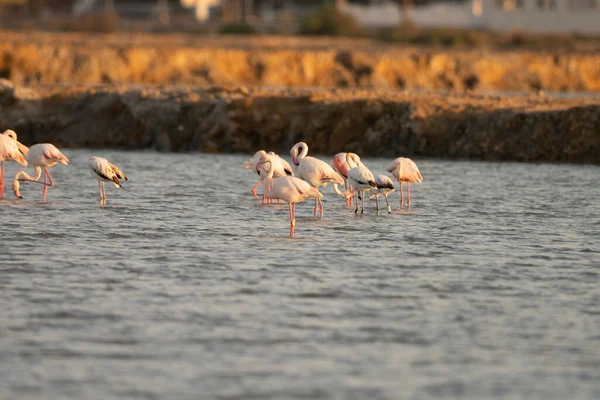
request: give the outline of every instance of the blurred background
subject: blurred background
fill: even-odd
[[[581,37],[600,35],[600,0],[538,0],[534,1],[514,0],[0,0],[0,17],[4,28],[95,31],[111,32],[120,31],[174,31],[206,33],[277,34],[307,34],[370,37],[388,41],[406,41],[417,44],[454,45],[502,44],[502,39],[490,33],[515,32]],[[512,40],[511,45],[524,43],[526,39],[521,36]],[[479,35],[467,35],[468,31],[478,31]],[[483,35],[482,31],[489,31],[489,35]]]

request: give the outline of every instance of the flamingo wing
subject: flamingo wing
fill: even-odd
[[[96,176],[98,180],[113,182],[115,186],[120,187],[121,185],[118,177],[112,168],[110,163],[106,159],[99,157],[91,157],[89,160],[90,169]]]
[[[402,181],[406,181],[412,183],[419,183],[423,181],[423,178],[416,164],[411,159],[403,157],[399,157],[393,161],[386,169],[387,171],[392,173],[398,180]]]
[[[123,181],[128,181],[128,179],[124,173],[115,165],[110,163],[108,163],[109,166],[116,176],[120,179],[125,180]]]

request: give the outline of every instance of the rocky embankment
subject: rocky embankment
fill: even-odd
[[[154,148],[160,151],[251,152],[263,148],[286,154],[294,143],[301,140],[308,142],[313,152],[327,154],[343,151],[353,151],[365,156],[421,156],[491,160],[570,162],[600,164],[600,98],[562,99],[536,95],[522,96],[499,96],[380,90],[344,89],[279,89],[138,85],[42,85],[15,88],[6,80],[0,83],[0,130],[13,128],[25,144],[52,142],[61,147],[106,147],[128,149]]]
[[[52,83],[140,83],[163,84],[259,85],[271,87],[336,87],[393,89],[439,89],[497,91],[559,91],[600,92],[600,55],[597,51],[581,52],[564,52],[498,51],[482,49],[463,50],[427,49],[382,44],[364,39],[299,38],[289,37],[218,37],[202,35],[101,34],[30,32],[0,32],[0,76],[19,84]]]

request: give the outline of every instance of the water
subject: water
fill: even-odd
[[[398,213],[398,193],[391,194],[394,214],[374,215],[371,200],[364,216],[355,216],[329,188],[324,189],[325,220],[312,221],[312,202],[297,205],[297,240],[287,239],[289,225],[287,205],[263,206],[248,193],[257,177],[240,167],[246,156],[65,150],[73,165],[51,168],[57,186],[48,191],[49,204],[42,206],[40,185],[22,185],[23,201],[13,201],[10,183],[0,207],[3,225],[0,237],[0,399],[213,399],[399,399],[482,399],[487,398],[600,399],[600,167],[589,166],[480,163],[417,160],[426,181],[412,189],[414,213]],[[87,158],[93,154],[106,156],[122,167],[131,179],[123,190],[107,187],[108,207],[99,208],[97,184],[87,172]],[[380,173],[387,160],[365,159],[366,164]],[[8,180],[18,166],[7,164]]]

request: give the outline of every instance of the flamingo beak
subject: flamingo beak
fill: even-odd
[[[293,156],[292,160],[295,165],[298,166],[299,164],[297,156]]]
[[[27,155],[29,151],[29,148],[18,141],[16,141],[19,150],[23,155]]]

